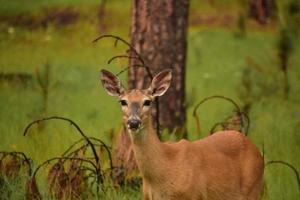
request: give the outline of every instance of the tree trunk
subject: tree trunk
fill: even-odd
[[[272,17],[273,13],[275,9],[275,1],[273,0],[251,0],[250,3],[250,15],[256,19],[259,23],[264,24],[265,24],[270,17]]]
[[[105,19],[106,15],[106,8],[107,0],[101,0],[101,1],[98,12],[98,18],[100,23],[99,24],[99,31],[101,32],[105,32],[106,28],[105,20],[107,19]]]
[[[133,0],[132,26],[131,29],[131,43],[141,55],[144,60],[146,65],[150,67],[150,71],[154,75],[164,69],[173,68],[173,80],[171,86],[165,95],[159,99],[159,120],[161,125],[171,131],[185,132],[186,111],[185,110],[185,67],[187,43],[188,10],[189,4],[189,0]],[[128,85],[131,89],[136,88],[140,89],[149,87],[150,83],[150,79],[145,69],[135,67],[131,67],[129,73]],[[140,64],[136,59],[130,59],[130,66]],[[153,109],[153,116],[156,117],[157,109]]]

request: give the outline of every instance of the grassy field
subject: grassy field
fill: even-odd
[[[34,126],[26,137],[22,136],[24,129],[29,122],[42,117],[57,115],[70,118],[78,124],[85,133],[101,139],[112,146],[110,132],[117,134],[121,127],[121,115],[118,102],[106,94],[99,83],[99,70],[105,68],[118,73],[127,63],[122,61],[110,65],[106,63],[109,58],[124,51],[124,46],[113,47],[113,40],[102,41],[96,44],[90,42],[97,36],[104,33],[111,33],[129,39],[130,13],[130,1],[108,1],[107,6],[107,14],[104,22],[105,30],[98,30],[102,21],[96,18],[99,1],[88,1],[76,0],[34,1],[30,4],[19,0],[9,1],[1,1],[0,15],[7,17],[0,24],[0,73],[25,73],[31,77],[27,82],[13,81],[0,81],[0,151],[22,151],[34,160],[35,165],[49,158],[59,155],[70,145],[80,137],[74,128],[65,122],[55,121],[44,123],[43,127]],[[250,27],[245,37],[237,37],[234,24],[226,28],[194,25],[189,28],[188,45],[187,76],[188,126],[189,139],[194,140],[206,136],[212,126],[217,122],[225,119],[232,111],[232,105],[219,100],[212,100],[202,106],[199,110],[202,130],[201,134],[196,133],[196,128],[192,113],[195,104],[203,98],[213,95],[222,95],[232,98],[242,106],[246,101],[251,103],[250,115],[251,124],[248,137],[261,149],[264,145],[265,160],[282,160],[292,164],[300,171],[300,104],[300,44],[296,44],[289,63],[289,79],[290,89],[288,101],[283,94],[283,76],[280,72],[276,49],[278,31],[267,28],[254,29]],[[296,180],[292,171],[279,165],[266,168],[265,175],[266,189],[263,199],[274,200],[297,200],[300,195]],[[40,26],[32,28],[11,23],[13,16],[25,14],[36,20],[44,16],[44,9],[63,8],[67,6],[80,15],[75,22],[61,26],[49,23],[47,27]],[[111,189],[104,199],[141,199],[141,192],[128,188],[117,190]],[[42,91],[36,77],[37,69],[42,75],[45,71],[45,65],[49,65],[49,87],[46,111]],[[201,10],[213,13],[212,8],[206,4],[197,11],[198,3],[192,2],[191,19],[195,19]],[[11,199],[23,199],[24,188],[19,188]],[[250,81],[252,90],[245,90],[244,78]],[[125,72],[121,79],[126,81]]]

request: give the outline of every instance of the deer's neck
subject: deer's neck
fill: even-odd
[[[163,176],[162,171],[163,171],[162,166],[165,160],[163,157],[163,143],[161,143],[154,129],[151,120],[144,128],[134,135],[132,133],[132,138],[133,148],[135,155],[136,160],[140,171],[143,177],[150,182],[155,181]]]

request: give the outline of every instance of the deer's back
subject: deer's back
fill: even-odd
[[[170,194],[175,195],[174,199],[242,199],[251,195],[252,190],[256,190],[260,191],[261,184],[263,171],[263,159],[258,150],[250,140],[240,133],[233,131],[224,131],[194,142],[190,142],[183,140],[177,143],[169,144],[165,144],[166,167],[165,180],[161,182],[159,186],[160,190],[166,190],[163,194]],[[248,198],[252,200],[257,198]]]

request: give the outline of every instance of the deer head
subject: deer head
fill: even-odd
[[[147,89],[140,89],[126,90],[123,86],[118,77],[106,70],[101,70],[101,81],[104,88],[109,95],[118,97],[122,109],[123,115],[123,119],[124,123],[127,127],[128,131],[131,133],[137,132],[142,129],[148,124],[151,114],[151,106],[156,97],[161,96],[166,92],[170,85],[172,76],[171,70],[165,70],[157,74],[153,79],[150,85]]]

